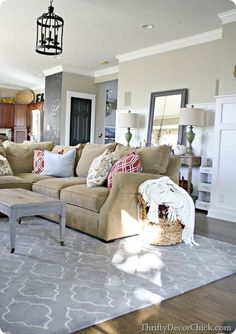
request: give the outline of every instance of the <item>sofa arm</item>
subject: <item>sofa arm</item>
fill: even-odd
[[[133,173],[121,172],[116,174],[113,178],[113,183],[111,191],[111,193],[118,192],[118,191],[124,193],[128,194],[137,193],[139,185],[146,181],[146,180],[153,179],[157,179],[163,176],[163,175],[156,174],[142,173]]]
[[[156,179],[161,177],[163,175],[139,173],[126,173],[122,172],[116,174],[113,179],[113,185],[109,195],[106,201],[102,207],[99,214],[98,235],[101,238],[107,241],[140,233],[140,225],[138,219],[137,204],[138,206],[137,195],[137,191],[140,184],[149,179]]]

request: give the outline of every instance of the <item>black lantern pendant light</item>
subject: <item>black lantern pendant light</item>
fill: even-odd
[[[45,13],[41,16],[37,18],[37,31],[36,48],[36,52],[45,55],[60,55],[63,51],[63,34],[64,20],[60,17],[54,14],[54,8],[52,5],[53,0],[51,0],[48,9],[48,13]]]

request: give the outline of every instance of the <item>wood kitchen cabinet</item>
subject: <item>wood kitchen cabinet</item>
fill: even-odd
[[[14,126],[17,128],[25,128],[30,127],[30,119],[28,115],[28,105],[22,104],[16,104],[15,107],[15,117]]]
[[[15,107],[15,112],[14,131],[14,141],[19,143],[25,141],[23,140],[28,140],[28,133],[31,126],[31,118],[30,116],[31,112],[29,106],[30,105],[20,104],[16,104]]]
[[[32,110],[43,110],[44,103],[40,101],[40,102],[28,104],[12,104],[0,103],[0,128],[5,128],[12,129],[13,137],[14,141],[19,143],[29,139],[28,134],[30,130],[31,126],[31,114]]]
[[[0,103],[0,128],[13,128],[14,126],[14,117],[15,105],[13,104],[6,104]]]

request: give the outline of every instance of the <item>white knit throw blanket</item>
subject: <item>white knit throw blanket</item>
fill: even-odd
[[[195,215],[195,210],[193,201],[189,194],[182,188],[176,184],[168,177],[165,176],[158,179],[148,180],[143,183],[139,186],[138,190],[149,207],[149,211],[147,216],[148,220],[158,224],[158,206],[162,204],[168,206],[168,219],[173,220],[179,219],[184,226],[182,234],[182,239],[186,245],[197,245],[194,240],[193,233],[194,233]]]

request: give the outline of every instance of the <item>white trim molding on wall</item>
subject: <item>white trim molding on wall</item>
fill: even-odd
[[[203,33],[172,41],[166,43],[158,44],[153,46],[138,50],[123,54],[116,56],[117,60],[118,58],[119,63],[126,62],[132,60],[154,55],[175,50],[182,48],[196,45],[213,41],[218,40],[222,38],[222,29],[218,29],[216,30],[210,31]]]
[[[231,23],[231,22],[235,22],[236,20],[236,9],[235,9],[221,13],[218,14],[218,16],[221,20],[223,25],[224,24]]]
[[[213,165],[212,186],[210,206],[208,216],[211,217],[228,221],[236,222],[236,210],[235,206],[236,200],[236,191],[235,193],[236,185],[235,171],[236,159],[236,148],[235,144],[236,138],[236,115],[235,111],[236,105],[236,95],[216,96],[215,129]]]
[[[95,130],[95,111],[96,99],[96,95],[94,94],[80,93],[82,92],[67,91],[66,111],[66,115],[65,134],[65,145],[69,145],[70,137],[70,129],[71,109],[71,101],[72,97],[78,98],[91,100],[91,125],[90,138],[90,142],[94,142]]]

